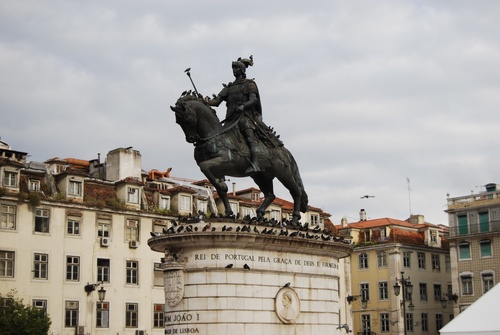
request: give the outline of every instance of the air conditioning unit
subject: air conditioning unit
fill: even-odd
[[[136,330],[135,333],[135,335],[146,335],[146,334],[145,330]]]
[[[110,244],[110,238],[106,237],[102,237],[100,241],[101,248],[102,247],[108,247]]]
[[[129,241],[129,248],[137,248],[138,246],[138,241]]]

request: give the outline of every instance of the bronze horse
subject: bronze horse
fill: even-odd
[[[247,172],[251,166],[250,155],[248,145],[239,132],[237,123],[222,126],[214,110],[206,104],[204,100],[193,95],[187,95],[178,99],[175,106],[170,108],[175,112],[177,122],[182,128],[185,134],[186,141],[195,145],[194,157],[202,172],[215,188],[225,207],[225,213],[228,217],[233,215],[227,196],[228,188],[225,182],[225,176],[240,177],[250,176],[264,194],[264,199],[256,211],[257,219],[262,219],[266,209],[275,199],[273,188],[273,179],[277,178],[289,191],[293,199],[294,205],[292,220],[296,222],[300,220],[300,212],[306,212],[308,200],[296,162],[291,153],[283,145],[276,145],[276,141],[267,141],[267,145],[261,143],[262,154],[259,160],[260,172]],[[269,135],[264,135],[269,139]]]

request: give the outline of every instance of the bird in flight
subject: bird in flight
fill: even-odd
[[[368,195],[365,195],[360,197],[362,199],[366,198],[364,199],[373,198],[376,196],[374,196]]]

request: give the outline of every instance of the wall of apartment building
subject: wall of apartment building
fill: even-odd
[[[65,327],[65,302],[70,301],[78,301],[78,326],[83,326],[86,334],[135,334],[137,330],[146,330],[148,334],[164,334],[164,327],[153,328],[153,308],[155,304],[164,304],[165,299],[163,286],[155,285],[154,264],[159,263],[162,254],[152,251],[146,243],[153,229],[153,222],[165,222],[165,217],[158,217],[137,212],[119,212],[92,209],[65,203],[43,202],[34,207],[28,203],[18,202],[15,198],[1,197],[0,203],[17,206],[15,229],[0,229],[1,250],[15,252],[14,276],[0,279],[0,292],[5,295],[11,290],[17,290],[16,296],[31,304],[33,300],[47,301],[46,309],[52,321],[50,334],[75,334],[75,327]],[[84,289],[85,285],[97,283],[97,262],[99,258],[110,260],[109,282],[102,283],[106,293],[105,302],[109,303],[109,327],[96,328],[96,305],[98,301],[97,290],[87,295]],[[49,210],[49,232],[34,232],[35,208],[42,208]],[[34,254],[43,254],[48,256],[48,270],[47,277],[43,279],[34,278]],[[130,248],[129,242],[125,236],[125,230],[127,219],[139,220],[139,237],[135,248]],[[98,217],[104,214],[110,218],[111,228],[107,246],[103,246],[97,230]],[[125,327],[125,303],[136,303],[138,307],[138,322],[136,327]],[[80,262],[77,280],[66,280],[66,256],[77,256]],[[137,284],[126,284],[126,261],[136,261],[139,267]],[[67,233],[68,216],[80,220],[79,234],[75,235]]]

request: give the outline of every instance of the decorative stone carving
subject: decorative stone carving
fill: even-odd
[[[164,273],[165,293],[165,299],[168,306],[173,307],[180,303],[184,295],[184,270],[171,270]]]
[[[291,287],[285,287],[279,290],[275,298],[275,310],[276,314],[282,323],[289,324],[294,324],[299,315],[300,311],[300,300],[298,294]]]

